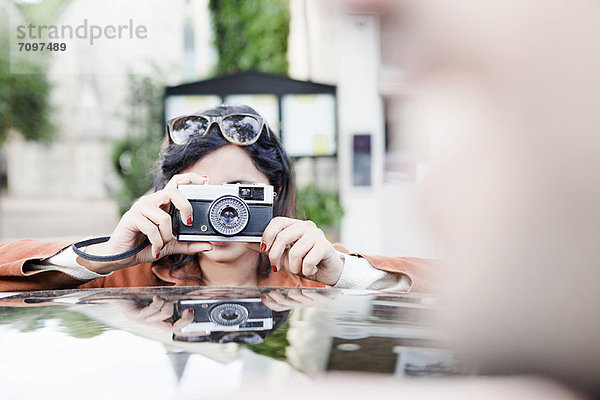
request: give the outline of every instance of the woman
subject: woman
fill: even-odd
[[[430,269],[436,267],[432,261],[401,258],[351,256],[340,246],[336,249],[313,222],[295,219],[295,191],[290,163],[280,142],[257,112],[250,107],[223,105],[197,114],[175,118],[168,123],[169,137],[162,149],[153,193],[141,197],[121,219],[108,242],[86,247],[86,253],[102,256],[121,253],[132,249],[147,237],[151,244],[140,252],[124,260],[109,262],[93,262],[75,256],[68,243],[46,243],[23,241],[0,245],[0,290],[19,290],[75,287],[79,288],[180,285],[321,287],[326,285],[347,288],[392,288],[400,290],[431,290]],[[206,183],[217,186],[226,183],[259,183],[272,185],[277,193],[274,203],[274,217],[265,229],[261,243],[217,242],[181,242],[173,237],[169,208],[171,204],[178,209],[183,223],[190,226],[193,222],[191,203],[177,190],[179,185]]]

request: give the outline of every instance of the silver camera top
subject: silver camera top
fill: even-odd
[[[180,185],[179,190],[191,203],[193,210],[193,222],[191,226],[184,225],[178,216],[178,211],[173,214],[174,228],[178,240],[191,241],[232,241],[255,242],[260,241],[265,228],[273,217],[274,193],[273,185],[248,183],[250,184],[237,183],[233,184],[213,185]]]
[[[223,196],[228,195],[238,197],[250,204],[272,204],[274,199],[274,188],[270,185],[259,183],[246,184],[236,183],[234,184],[210,185],[196,185],[192,184],[188,185],[182,185],[178,188],[184,195],[187,199],[194,200],[214,200]]]

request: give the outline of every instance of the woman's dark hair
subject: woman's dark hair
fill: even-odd
[[[266,176],[277,194],[273,211],[274,216],[285,216],[294,218],[296,214],[296,201],[292,167],[289,159],[280,141],[266,123],[264,129],[256,143],[246,146],[239,146],[249,154],[256,168]],[[193,165],[202,158],[223,146],[230,144],[221,134],[217,125],[213,124],[205,136],[191,138],[189,142],[183,145],[177,145],[166,140],[160,153],[158,169],[155,179],[154,191],[162,190],[171,178],[185,169]],[[253,108],[245,105],[224,105],[204,110],[200,113],[209,116],[223,116],[234,113],[245,113],[260,116]],[[194,256],[178,255],[169,256],[169,261],[171,272],[181,268],[190,262],[194,260]],[[267,276],[271,270],[270,265],[265,257],[261,255],[259,262],[259,271],[261,275]]]

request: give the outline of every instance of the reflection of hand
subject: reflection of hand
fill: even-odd
[[[268,293],[262,295],[261,299],[264,305],[274,311],[283,311],[296,308],[310,307],[325,302],[334,298],[338,293],[329,291],[330,292],[325,293],[311,289],[291,288],[293,289],[288,289],[286,294],[275,289]]]
[[[138,303],[134,300],[112,300],[111,303],[115,304],[123,313],[127,317],[137,322],[161,328],[177,334],[181,334],[181,329],[193,321],[194,315],[192,308],[187,309],[182,313],[182,317],[178,320],[173,322],[174,308],[174,302],[165,300],[159,296],[153,296],[152,303],[144,307],[140,307]]]
[[[261,245],[256,244],[248,245],[253,249],[265,253],[269,258],[272,265],[278,270],[285,266],[291,273],[332,286],[338,282],[344,267],[344,263],[333,246],[327,239],[322,231],[311,221],[305,221],[284,217],[275,217],[270,222],[263,233]]]
[[[164,189],[141,197],[132,206],[123,216],[112,234],[108,242],[91,246],[87,250],[90,254],[99,255],[114,255],[130,250],[140,243],[146,236],[152,244],[128,259],[112,262],[97,263],[85,260],[80,261],[88,268],[98,273],[107,273],[122,268],[152,261],[171,254],[195,254],[212,249],[212,245],[207,242],[185,242],[176,240],[173,235],[171,218],[168,212],[172,203],[179,211],[183,224],[192,225],[192,205],[177,188],[179,185],[192,184],[202,184],[207,182],[208,178],[194,173],[187,173],[173,176]]]

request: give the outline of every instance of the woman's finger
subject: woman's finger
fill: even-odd
[[[287,294],[288,299],[295,301],[304,306],[310,305],[310,304],[314,303],[314,301],[311,297],[304,295],[303,291],[301,289],[297,289],[293,290],[290,289]]]
[[[113,304],[119,308],[125,316],[132,317],[133,315],[137,315],[139,308],[134,300],[120,299],[115,300],[107,300],[108,304]]]
[[[314,289],[300,289],[303,295],[309,298],[315,302],[321,302],[333,299],[337,297],[338,292],[334,289],[330,289],[326,292],[319,291]]]
[[[318,269],[318,264],[322,261],[324,257],[328,252],[330,244],[329,243],[317,242],[308,252],[303,259],[301,268],[303,276],[311,276],[317,273]]]
[[[191,204],[189,201],[178,189],[167,188],[149,195],[149,200],[155,207],[163,209],[167,206],[173,204],[180,214],[180,218],[185,225],[191,225],[193,220],[193,209]]]
[[[171,219],[170,215],[163,210],[157,207],[146,207],[141,209],[140,210],[141,214],[152,222],[157,225],[162,238],[164,243],[171,241],[174,237],[172,231],[172,226]]]
[[[264,305],[273,311],[279,312],[289,310],[289,308],[279,304],[271,298],[269,294],[265,294],[261,296],[261,300]]]
[[[271,264],[276,266],[279,271],[281,264],[281,258],[287,246],[295,242],[303,236],[310,233],[311,230],[315,227],[314,223],[307,221],[297,221],[297,222],[289,225],[277,233],[268,253]]]
[[[193,209],[191,204],[189,200],[185,197],[181,191],[177,190],[171,190],[168,192],[170,196],[170,201],[180,213],[180,218],[182,222],[186,225],[191,226],[193,222]]]
[[[135,319],[139,320],[143,320],[152,315],[160,311],[162,307],[165,303],[165,301],[162,297],[158,296],[153,296],[152,302],[149,305],[138,310],[136,314]]]
[[[295,299],[284,296],[281,292],[277,291],[273,291],[267,294],[275,303],[282,307],[286,307],[287,309],[292,308],[297,308],[302,306],[302,302],[298,301]]]
[[[212,250],[212,244],[209,242],[191,242],[177,241],[173,241],[168,243],[164,250],[164,255],[177,254],[191,255],[195,255],[199,253]]]
[[[307,254],[315,245],[315,239],[313,234],[310,233],[300,237],[289,249],[287,253],[287,267],[291,273],[299,275],[299,274],[303,273],[303,263],[304,259]]]
[[[159,259],[160,252],[164,246],[164,242],[157,226],[141,214],[134,213],[131,217],[133,228],[141,232],[147,236],[152,246],[152,255]]]
[[[196,173],[185,173],[183,174],[178,174],[173,176],[166,185],[164,189],[177,189],[179,185],[190,184],[203,184],[208,183],[208,176],[200,175]]]
[[[274,217],[269,223],[265,229],[262,236],[261,251],[265,251],[271,248],[273,242],[278,233],[282,230],[289,226],[302,221],[286,217]]]
[[[161,322],[173,316],[173,303],[166,300],[159,310],[153,314],[148,316],[143,320],[146,322]]]
[[[192,308],[188,308],[183,311],[181,318],[176,321],[173,325],[173,329],[177,332],[181,332],[182,329],[186,326],[193,322],[194,318],[194,313]]]

